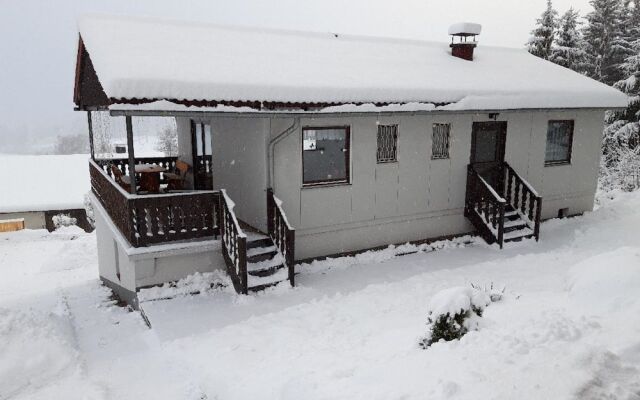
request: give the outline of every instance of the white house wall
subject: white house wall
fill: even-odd
[[[261,230],[266,231],[266,204],[267,170],[266,152],[270,120],[269,118],[253,118],[217,117],[210,120],[212,133],[213,165],[213,181],[214,189],[225,189],[236,205],[235,210],[237,217],[243,221]]]
[[[216,270],[226,270],[220,246],[220,241],[216,240],[198,242],[189,244],[172,243],[135,249],[131,247],[117,230],[100,204],[98,200],[93,198],[96,229],[99,271],[100,277],[120,296],[130,301],[135,295],[136,291],[140,288],[179,280],[197,272],[210,272]]]
[[[472,122],[489,120],[488,114],[434,114],[409,116],[377,116],[301,118],[296,131],[279,142],[275,148],[274,191],[280,199],[290,221],[296,228],[296,258],[300,259],[367,248],[392,243],[464,233],[474,230],[463,215],[466,186],[466,171],[470,155]],[[508,122],[505,160],[522,176],[530,182],[543,197],[543,218],[555,217],[559,209],[568,207],[571,215],[592,209],[596,185],[604,113],[597,111],[569,111],[565,112],[517,112],[501,113],[496,119]],[[351,185],[302,188],[301,127],[306,126],[343,126],[351,126]],[[571,165],[544,167],[547,126],[549,119],[574,119],[575,127]],[[399,124],[398,163],[376,164],[376,145],[377,124]],[[450,159],[431,160],[432,123],[451,123]],[[273,120],[271,134],[272,138],[294,122],[294,118]]]

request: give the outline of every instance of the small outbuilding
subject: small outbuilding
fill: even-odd
[[[87,221],[84,203],[85,195],[90,191],[90,183],[86,173],[88,155],[0,155],[0,222],[6,230],[29,229],[46,229],[53,232],[57,224],[73,223],[87,231],[93,231],[92,225]]]

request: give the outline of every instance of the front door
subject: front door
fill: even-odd
[[[505,152],[507,122],[501,121],[490,122],[474,122],[472,128],[472,141],[470,162],[477,172],[495,189],[500,193],[502,191],[503,179],[503,167]]]

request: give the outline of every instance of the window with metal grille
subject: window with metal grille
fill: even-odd
[[[574,124],[574,120],[551,120],[548,124],[547,138],[546,142],[545,163],[546,166],[554,165],[569,164],[571,159],[572,144],[573,138]]]
[[[449,152],[450,130],[451,124],[436,123],[433,124],[432,143],[432,159],[449,159]]]
[[[377,163],[388,163],[397,161],[397,147],[398,125],[378,125],[377,138]]]

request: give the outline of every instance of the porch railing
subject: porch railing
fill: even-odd
[[[526,221],[529,226],[534,232],[535,240],[539,240],[541,217],[542,201],[542,197],[538,195],[534,188],[519,175],[506,161],[504,164],[505,188],[505,196],[507,203],[511,205],[515,210],[520,212],[522,216],[526,217]]]
[[[268,233],[274,243],[284,257],[286,265],[288,269],[288,276],[291,286],[295,286],[295,229],[289,223],[281,206],[281,201],[274,195],[273,191],[270,187],[267,191],[267,203]]]
[[[497,242],[501,249],[503,245],[505,208],[507,203],[479,174],[472,165],[468,165],[467,178],[467,186],[464,215],[480,230],[480,233],[488,243],[492,243]]]
[[[234,204],[229,198],[224,189],[220,190],[218,213],[219,215],[222,252],[227,266],[227,270],[238,293],[247,294],[248,290],[247,256],[246,235],[241,228],[233,210]]]
[[[117,167],[126,176],[130,176],[129,169],[128,158],[113,158],[111,159],[96,159],[96,164],[100,166],[109,176],[113,178],[110,166],[113,165]],[[140,158],[135,158],[135,164],[149,164],[158,165],[165,168],[167,171],[171,171],[175,170],[175,164],[178,158],[176,157],[144,157]],[[167,183],[164,176],[161,172],[160,179],[160,183]],[[140,178],[140,174],[137,174],[137,182]]]
[[[122,189],[98,162],[91,160],[89,164],[92,190],[110,217],[114,224],[133,247],[140,247],[180,240],[194,239],[218,235],[219,230],[216,221],[219,193],[212,191],[196,191],[171,194],[143,195],[132,195]]]

